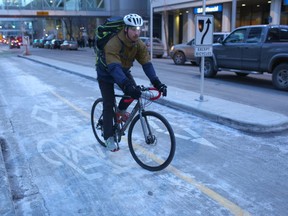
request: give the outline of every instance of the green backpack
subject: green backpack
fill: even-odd
[[[106,63],[104,56],[104,48],[107,43],[110,39],[124,28],[125,24],[123,20],[123,17],[111,17],[106,20],[104,24],[98,26],[96,30],[95,45],[96,60],[96,64],[97,64],[101,63],[106,69]]]

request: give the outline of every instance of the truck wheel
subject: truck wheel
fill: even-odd
[[[275,88],[279,89],[280,90],[288,90],[288,65],[287,63],[283,63],[279,65],[273,70],[272,78],[272,82]]]
[[[210,78],[216,76],[217,72],[214,68],[214,64],[213,59],[209,58],[205,58],[204,67],[204,76]]]
[[[173,57],[173,60],[176,65],[182,65],[184,64],[186,60],[185,55],[181,52],[176,52]]]

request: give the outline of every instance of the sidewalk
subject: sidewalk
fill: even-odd
[[[199,101],[199,93],[183,90],[169,85],[169,90],[168,97],[162,98],[158,102],[164,105],[187,112],[207,119],[242,131],[259,133],[274,132],[279,132],[288,129],[288,116],[254,107],[221,99],[215,97],[205,96],[203,101]],[[32,55],[17,55],[20,57],[39,63],[59,69],[69,73],[84,77],[91,80],[95,80],[96,73],[94,68],[69,63],[61,62],[54,60]],[[137,80],[136,78],[137,83],[148,84],[148,80]]]

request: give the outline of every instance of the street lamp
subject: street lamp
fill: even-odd
[[[60,27],[56,26],[56,39],[58,39],[58,32],[59,28]]]

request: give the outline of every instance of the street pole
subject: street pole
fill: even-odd
[[[237,4],[237,0],[232,0],[232,14],[231,25],[232,23],[231,27],[231,31],[233,31],[235,29],[236,23],[236,16]]]
[[[203,55],[201,58],[201,74],[200,95],[199,99],[200,101],[204,101],[204,94],[203,96],[204,88],[204,64],[205,58]],[[202,9],[203,9],[202,14],[205,15],[206,15],[206,0],[203,0],[203,4]]]
[[[153,0],[150,0],[150,51],[151,63],[153,59],[153,9],[152,4]]]

